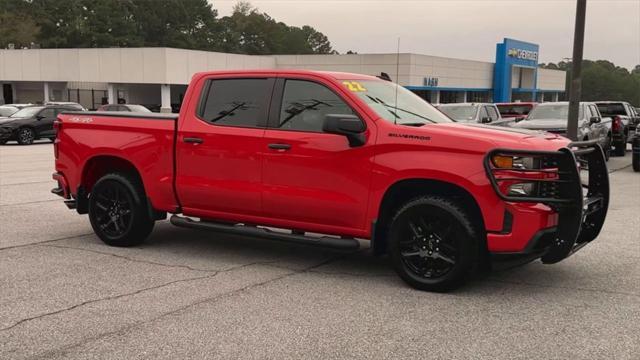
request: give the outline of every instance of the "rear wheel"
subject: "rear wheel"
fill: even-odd
[[[410,201],[397,212],[392,221],[389,233],[389,250],[394,268],[398,274],[403,280],[416,289],[441,292],[451,290],[462,284],[468,277],[471,271],[478,261],[479,247],[479,241],[477,233],[469,216],[457,203],[444,198],[433,196],[425,196]]]
[[[610,135],[607,135],[607,136],[604,149],[605,160],[608,161],[609,161],[611,154],[612,143],[612,139]]]
[[[136,177],[119,174],[108,174],[103,177],[94,185],[89,198],[89,218],[95,233],[107,244],[113,246],[134,246],[143,242],[153,229],[154,221],[150,216],[148,206],[142,185]]]
[[[634,137],[632,148],[633,148],[632,157],[632,162],[633,170],[636,172],[640,172],[640,136],[636,135],[635,139]]]
[[[28,145],[32,144],[35,139],[35,134],[34,130],[28,127],[23,127],[18,130],[17,135],[17,142],[21,145]]]
[[[626,150],[626,137],[624,137],[624,138],[622,141],[616,142],[613,143],[614,151],[613,150],[614,155],[619,156],[625,156]]]

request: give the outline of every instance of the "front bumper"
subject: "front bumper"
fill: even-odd
[[[490,152],[485,159],[485,169],[492,185],[499,197],[509,204],[543,204],[557,216],[557,225],[544,228],[540,223],[535,233],[529,235],[526,247],[518,253],[523,255],[537,253],[544,263],[556,263],[571,255],[596,238],[601,230],[607,213],[609,200],[609,182],[604,153],[597,141],[574,142],[557,151],[529,151],[506,149],[497,149]],[[496,155],[534,157],[540,160],[540,167],[535,169],[511,168],[507,169],[494,167],[490,159]],[[515,196],[504,194],[500,184],[505,181],[514,182],[535,183],[538,189],[536,194],[529,196]],[[586,173],[581,174],[580,168],[585,168],[588,173],[587,183],[583,184],[583,177]]]
[[[0,140],[15,140],[15,129],[13,128],[4,127],[0,127]]]

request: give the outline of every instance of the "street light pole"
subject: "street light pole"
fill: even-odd
[[[578,140],[577,135],[579,109],[579,105],[581,98],[581,77],[583,53],[586,6],[586,0],[577,0],[575,26],[574,34],[573,55],[571,65],[571,80],[569,92],[569,105],[568,122],[567,137],[574,141]]]

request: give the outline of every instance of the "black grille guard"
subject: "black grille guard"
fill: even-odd
[[[485,158],[484,164],[487,175],[497,195],[506,202],[518,202],[541,203],[548,205],[558,213],[558,222],[555,240],[541,257],[542,263],[556,263],[569,256],[597,237],[601,230],[607,214],[610,194],[608,171],[603,150],[596,140],[573,142],[557,151],[533,151],[506,149],[496,149],[489,152]],[[491,160],[495,155],[533,157],[538,160],[538,169],[507,168],[499,168],[494,166]],[[499,184],[502,181],[509,181],[536,184],[536,193],[531,196],[515,196],[502,194]],[[579,168],[586,168],[588,172],[588,183],[583,185]],[[546,174],[551,176],[545,178],[531,178],[532,174]],[[496,172],[510,172],[508,177],[496,177]]]

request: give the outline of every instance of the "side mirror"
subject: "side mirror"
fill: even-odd
[[[520,116],[515,118],[515,122],[519,122],[525,119],[525,118],[524,116]]]
[[[365,139],[364,132],[366,129],[362,120],[355,115],[339,114],[326,114],[323,125],[323,131],[327,133],[342,135],[346,136],[351,147],[361,146],[365,144]]]
[[[490,117],[482,117],[481,119],[481,123],[490,123],[492,121]]]
[[[45,116],[40,115],[36,115],[36,120],[41,120],[46,117],[43,117]]]
[[[601,121],[600,117],[594,116],[589,119],[591,124],[600,123]]]

